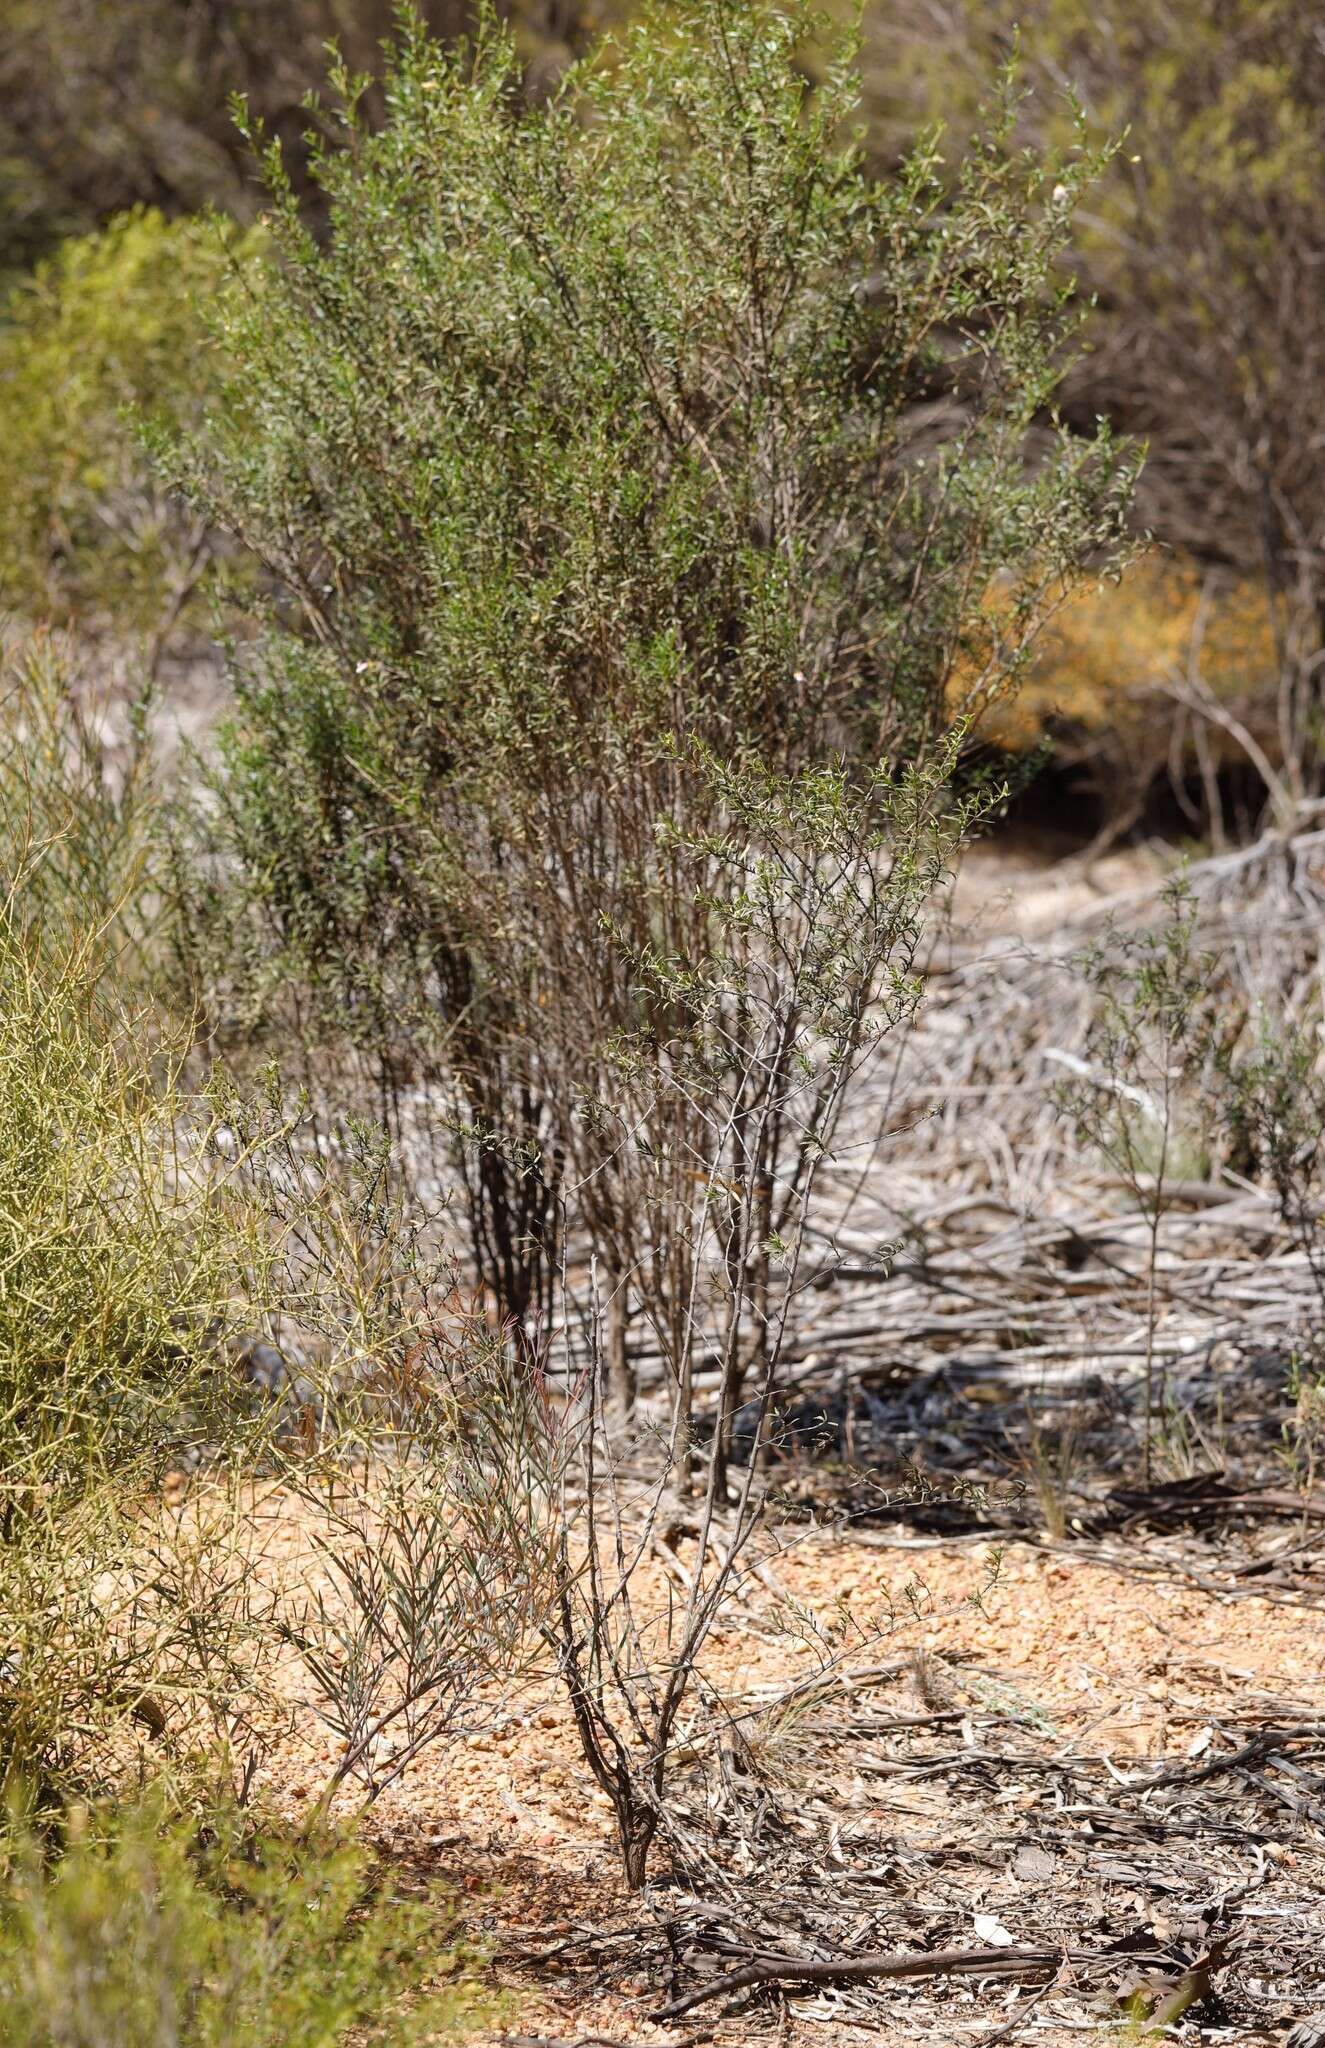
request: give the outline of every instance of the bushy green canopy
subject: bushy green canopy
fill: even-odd
[[[703,0],[607,44],[540,110],[522,102],[513,45],[491,24],[467,53],[407,32],[388,80],[386,124],[371,132],[342,76],[338,140],[314,162],[330,226],[312,232],[275,149],[265,156],[276,267],[260,296],[228,300],[220,335],[236,372],[180,468],[198,501],[257,552],[285,592],[260,648],[242,663],[226,800],[237,844],[284,940],[308,960],[349,975],[473,903],[473,819],[576,801],[585,779],[648,772],[661,808],[678,744],[693,738],[780,765],[831,757],[903,760],[1015,682],[1036,624],[1087,560],[1114,540],[1129,478],[1103,435],[1078,440],[1053,425],[1053,396],[1074,315],[1055,267],[1075,196],[1098,165],[1077,143],[1059,160],[1011,152],[1007,103],[950,192],[935,138],[883,183],[867,176],[858,145],[854,46],[839,46],[823,85],[810,89],[799,56],[823,25],[810,13]]]

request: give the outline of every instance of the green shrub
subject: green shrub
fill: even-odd
[[[1009,104],[950,195],[933,142],[882,185],[869,180],[853,137],[858,92],[851,49],[837,50],[823,91],[809,90],[800,56],[820,26],[812,15],[706,0],[602,50],[541,110],[524,106],[511,44],[490,26],[463,60],[410,31],[389,74],[385,126],[370,130],[348,79],[315,169],[329,226],[313,234],[276,150],[266,154],[276,266],[259,301],[229,300],[218,337],[235,374],[179,468],[201,508],[245,541],[280,585],[266,629],[240,665],[193,929],[217,1009],[234,1016],[305,993],[304,1019],[345,1030],[381,1062],[383,1100],[421,1059],[458,1137],[477,1263],[504,1310],[528,1325],[545,1303],[567,1160],[589,1201],[628,1121],[613,1046],[666,1067],[672,1034],[699,1033],[707,1060],[740,1072],[745,1056],[705,994],[749,874],[792,816],[821,816],[812,778],[847,761],[880,802],[852,814],[867,843],[906,764],[944,759],[949,727],[1015,686],[1039,623],[1081,567],[1115,541],[1129,476],[1104,437],[1073,438],[1052,423],[1053,396],[1073,312],[1056,270],[1073,198],[1096,167],[1087,151],[1029,160],[1008,151]],[[758,810],[726,802],[748,770],[767,790],[765,845]],[[808,886],[815,859],[787,856]]]
[[[151,998],[143,973],[152,913],[142,894],[150,878],[150,842],[142,792],[130,782],[115,793],[99,780],[96,735],[71,707],[61,714],[60,671],[47,649],[10,665],[0,706],[0,835],[0,1245],[0,1486],[11,1500],[23,1488],[72,1485],[127,1460],[158,1463],[211,1424],[219,1340],[262,1294],[265,1256],[261,1210],[233,1176],[217,1174],[207,1163],[213,1112],[183,1081],[190,1026]]]
[[[0,882],[14,928],[42,942],[57,943],[74,929],[101,933],[122,991],[149,983],[153,964],[169,957],[160,943],[164,840],[156,833],[154,767],[141,710],[118,705],[95,681],[70,637],[51,629],[11,632],[0,644],[0,812],[4,826]]]
[[[164,1824],[161,1808],[150,1800],[135,1809],[76,1811],[69,1816],[63,1852],[51,1862],[35,1839],[21,1840],[11,1854],[6,1897],[0,1907],[0,2040],[6,2048],[197,2048],[327,2048],[346,2040],[395,2044],[450,2038],[480,2017],[485,2004],[442,1899],[409,1905],[380,1890],[364,1855],[348,1847],[309,1845],[258,1834],[244,1817],[221,1809],[203,1831]],[[420,1987],[440,1978],[444,1987],[420,1994]]]
[[[347,1718],[345,1774],[382,1782],[381,1723],[392,1729],[393,1777],[420,1747],[449,1737],[485,1680],[509,1677],[547,1574],[505,1387],[484,1365],[486,1337],[446,1308],[455,1277],[442,1249],[392,1196],[382,1134],[354,1123],[325,1143],[272,1075],[263,1090],[241,1094],[205,1062],[190,1014],[173,1011],[156,989],[170,911],[158,849],[152,767],[141,733],[112,746],[59,637],[41,633],[9,650],[0,678],[0,1792],[28,1785],[51,1804],[105,1793],[200,1751],[227,1766],[239,1748],[259,1761],[291,1709],[270,1683],[270,1663],[297,1642],[319,1696]],[[364,1596],[361,1656],[345,1666],[346,1604],[285,1587],[265,1556],[252,1481],[280,1457],[322,1538],[315,1573]],[[328,1508],[345,1483],[338,1424],[362,1447],[375,1436],[411,1473],[393,1495],[361,1474],[360,1521]],[[270,1337],[285,1353],[265,1347],[270,1400],[264,1405],[243,1364]],[[381,1602],[399,1557],[417,1596]],[[318,1416],[316,1475],[307,1431]]]
[[[0,320],[0,499],[6,511],[0,546],[0,605],[29,615],[107,623],[148,632],[163,627],[188,599],[208,558],[209,534],[161,485],[139,443],[136,413],[179,426],[196,419],[216,376],[216,363],[197,305],[234,286],[250,267],[255,238],[225,237],[218,226],[195,220],[168,222],[156,211],[136,209],[99,232],[65,242],[10,294]]]
[[[728,1485],[746,1393],[757,1439],[780,1367],[810,1194],[858,1063],[915,1011],[927,900],[985,802],[967,788],[960,739],[1023,675],[1038,627],[1089,562],[1112,563],[1131,477],[1104,434],[1073,438],[1052,415],[1073,308],[1057,267],[1074,199],[1096,166],[1081,146],[1057,160],[1014,153],[1011,84],[952,193],[933,139],[882,185],[870,181],[857,146],[855,54],[840,47],[815,92],[802,62],[821,25],[809,11],[700,0],[597,53],[538,111],[524,103],[512,45],[490,24],[464,58],[406,32],[375,130],[343,74],[313,168],[324,206],[310,223],[277,149],[265,153],[275,265],[258,301],[224,307],[218,337],[234,373],[177,467],[201,511],[244,540],[270,576],[275,599],[236,668],[237,706],[186,861],[188,937],[214,1016],[360,1047],[403,1131],[448,1140],[480,1280],[535,1388],[554,1316],[567,1332],[573,1388],[545,1491],[559,1598],[543,1616],[589,1767],[614,1808],[627,1883],[639,1887],[669,1819],[669,1764],[703,1649],[758,1511],[752,1463]],[[669,1403],[645,1526],[669,1526],[663,1495],[702,1495],[696,1561],[665,1629],[631,1605],[633,1567],[645,1554],[603,1445],[602,1373],[577,1375],[579,1339],[630,1408],[630,1320],[662,1357]],[[720,1390],[702,1419],[692,1398],[700,1369],[716,1363]],[[734,1504],[717,1559],[708,1536]]]
[[[248,1428],[247,1397],[223,1357],[226,1335],[267,1311],[275,1261],[268,1206],[206,1157],[217,1115],[183,1080],[190,1029],[150,994],[156,910],[150,789],[141,755],[115,767],[58,641],[41,636],[9,650],[0,673],[0,1590],[0,1785],[29,1781],[45,1792],[115,1782],[145,1746],[157,1758],[190,1742],[234,1681],[243,1617],[243,1574],[230,1550],[227,1518],[155,1522],[150,1491],[187,1467],[201,1446]]]

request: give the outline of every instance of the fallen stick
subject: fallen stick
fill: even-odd
[[[847,1982],[869,1979],[899,1979],[970,1973],[992,1976],[1019,1976],[1057,1970],[1065,1958],[1061,1949],[992,1947],[816,1959],[770,1954],[759,1956],[718,1979],[670,2001],[652,2016],[659,2021],[678,2018],[699,2004],[760,1983],[773,1982]]]
[[[1168,1771],[1136,1788],[1147,1791],[1192,1786],[1266,1757],[1295,1741],[1321,1736],[1321,1724],[1317,1721],[1279,1730],[1269,1729],[1262,1731],[1236,1751],[1194,1770],[1177,1769]]]
[[[581,2034],[569,2039],[539,2035],[517,2034],[504,2034],[500,2037],[504,2048],[620,2048],[620,2037],[597,2034]],[[707,2030],[685,2036],[672,2044],[672,2048],[699,2048],[699,2044],[710,2041],[713,2037]]]

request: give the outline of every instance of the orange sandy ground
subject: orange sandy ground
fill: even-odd
[[[1184,1756],[1209,1718],[1325,1711],[1325,1627],[1319,1614],[1252,1598],[1233,1602],[1177,1584],[1156,1583],[1018,1543],[996,1556],[979,1548],[901,1550],[792,1529],[765,1582],[746,1586],[743,1605],[709,1644],[704,1670],[728,1697],[791,1683],[822,1660],[782,1631],[764,1632],[761,1602],[772,1612],[779,1592],[808,1607],[830,1637],[848,1609],[853,1627],[882,1629],[883,1639],[855,1659],[863,1665],[914,1656],[916,1671],[872,1698],[882,1712],[901,1712],[932,1704],[948,1661],[969,1660],[1042,1729],[1046,1752],[1070,1746],[1108,1755],[1123,1772],[1147,1755]],[[581,1760],[567,1710],[554,1682],[539,1680],[505,1710],[497,1726],[445,1755],[431,1753],[381,1799],[368,1824],[374,1840],[421,1875],[432,1871],[471,1894],[480,1928],[524,1930],[533,1949],[552,1944],[569,1915],[601,1925],[617,1918],[622,1907],[610,1808]],[[484,2048],[531,2039],[678,2042],[699,2029],[721,2043],[753,2039],[887,2040],[891,2031],[809,2022],[795,2012],[716,2024],[702,2009],[672,2031],[650,2024],[648,1987],[640,1980],[637,2001],[584,1989],[559,1995],[505,1971],[510,2003],[504,2025],[477,2037]],[[860,1786],[861,1813],[878,1813],[887,1832],[920,1848],[943,1840],[943,1788],[891,1779]],[[305,1808],[334,1761],[334,1746],[314,1733],[276,1758],[268,1789],[292,1816]],[[999,2012],[961,2003],[971,2017],[924,2038],[976,2040],[993,2026]],[[1294,1849],[1269,1843],[1266,1853],[1292,1867]],[[268,1504],[281,1546],[279,1501]],[[1053,2034],[1041,2027],[1030,2038],[1044,2044]]]

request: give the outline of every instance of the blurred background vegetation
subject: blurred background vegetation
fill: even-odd
[[[1135,523],[1156,545],[1122,583],[1076,605],[1045,644],[1032,685],[1000,738],[1017,749],[1048,737],[1060,771],[1044,787],[1091,795],[1102,834],[1124,833],[1158,803],[1170,828],[1212,838],[1253,823],[1267,799],[1290,805],[1318,787],[1320,666],[1325,656],[1325,496],[1318,453],[1325,424],[1325,317],[1318,285],[1325,248],[1325,44],[1307,0],[865,0],[862,27],[869,149],[882,173],[929,124],[944,122],[953,169],[995,67],[1019,46],[1026,142],[1062,141],[1078,98],[1096,134],[1124,141],[1078,225],[1071,260],[1094,307],[1064,405],[1084,431],[1100,416],[1149,445]],[[236,94],[286,150],[298,187],[316,204],[306,165],[330,39],[353,69],[375,75],[394,15],[389,0],[292,0],[256,7],[201,0],[0,0],[0,504],[0,606],[13,615],[145,643],[151,671],[206,644],[218,582],[215,538],[169,499],[140,448],[141,419],[175,428],[201,413],[219,370],[197,309],[220,290],[254,289],[260,266],[259,189],[233,114]],[[544,95],[596,32],[629,12],[628,0],[505,0],[533,97]],[[459,37],[474,25],[470,0],[423,0],[420,10],[437,33]]]

